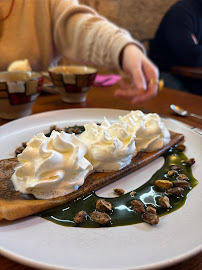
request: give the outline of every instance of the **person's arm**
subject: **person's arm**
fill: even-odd
[[[86,63],[91,63],[100,66],[106,66],[115,68],[119,68],[119,55],[123,47],[130,42],[138,44],[139,46],[143,48],[138,42],[134,40],[128,32],[109,22],[106,18],[99,16],[95,10],[87,6],[81,5],[80,6],[76,0],[50,0],[52,4],[53,30],[53,36],[57,50],[69,59],[75,60]]]
[[[168,13],[165,18],[165,23],[164,27],[165,31],[164,35],[165,37],[165,41],[170,49],[173,53],[178,61],[179,65],[194,66],[202,66],[202,45],[198,44],[195,31],[193,22],[196,18],[187,10],[178,6],[174,9],[171,9]]]
[[[156,84],[148,84],[151,80],[158,81],[158,73],[156,68],[147,58],[144,54],[144,48],[139,42],[133,39],[127,31],[118,27],[104,18],[100,16],[92,9],[86,6],[78,5],[78,2],[73,0],[51,0],[52,6],[51,6],[53,21],[53,34],[56,47],[65,57],[86,63],[90,63],[95,65],[115,68],[120,69],[120,55],[122,51],[122,69],[131,76],[131,84],[129,88],[115,92],[117,96],[122,96],[134,103],[146,100],[150,98],[156,94],[157,90]]]

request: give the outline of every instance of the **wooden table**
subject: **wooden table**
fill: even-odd
[[[181,66],[175,66],[171,68],[171,72],[173,75],[177,75],[182,77],[186,77],[196,79],[202,79],[202,67],[197,67]]]
[[[185,123],[194,127],[202,128],[202,121],[192,117],[188,117],[184,118],[177,115],[173,113],[169,107],[171,103],[181,106],[187,110],[196,114],[202,115],[202,97],[166,88],[157,95],[156,97],[149,101],[137,106],[132,105],[126,101],[122,99],[116,98],[113,95],[116,85],[109,87],[92,87],[88,95],[86,102],[81,104],[67,104],[62,102],[58,94],[47,94],[39,96],[33,108],[33,114],[47,111],[54,110],[74,108],[103,108],[124,109],[129,110],[142,109],[146,112],[152,111],[167,117],[172,118]],[[174,266],[164,269],[167,270],[202,270],[202,252],[193,257],[186,260]],[[0,270],[31,270],[34,268],[27,267],[13,261],[2,256],[0,256]],[[6,120],[0,120],[0,125],[1,125],[7,122]]]

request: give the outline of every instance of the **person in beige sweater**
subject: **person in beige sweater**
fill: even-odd
[[[88,6],[80,5],[77,0],[0,0],[0,52],[1,56],[0,65],[0,70],[6,70],[11,62],[28,58],[33,70],[45,71],[50,65],[55,65],[60,57],[64,57],[82,63],[113,68],[121,69],[129,75],[131,79],[131,84],[117,90],[114,95],[125,98],[135,103],[147,100],[157,94],[158,69],[154,65],[146,56],[143,46],[130,35],[126,30],[122,29],[110,22]]]

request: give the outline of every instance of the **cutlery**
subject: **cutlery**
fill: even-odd
[[[176,105],[172,104],[171,103],[170,107],[175,113],[181,116],[190,116],[195,117],[202,120],[202,116],[197,115],[193,113],[190,113],[186,110],[185,110],[182,108]]]

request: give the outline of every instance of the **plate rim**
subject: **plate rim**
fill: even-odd
[[[202,251],[202,244],[193,249],[191,252],[187,252],[182,255],[177,256],[172,258],[172,261],[168,260],[163,260],[156,263],[154,263],[148,266],[149,265],[143,265],[137,268],[136,267],[128,268],[105,268],[105,270],[150,270],[161,269],[166,267],[170,267],[190,258],[198,254]],[[72,268],[63,267],[55,265],[56,266],[46,263],[41,264],[41,263],[31,259],[26,258],[21,255],[19,256],[12,252],[5,249],[4,250],[0,249],[0,253],[1,255],[18,263],[22,264],[26,266],[35,268],[39,269],[54,270],[89,270],[89,268]],[[104,270],[101,268],[96,268],[96,270]],[[131,225],[126,225],[129,226]]]

